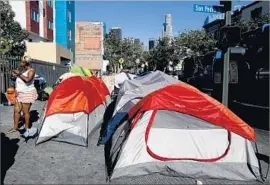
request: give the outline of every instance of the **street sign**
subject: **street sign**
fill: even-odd
[[[217,59],[221,59],[222,55],[222,50],[221,52],[220,50],[216,52],[216,54],[215,58]]]
[[[120,58],[119,61],[120,64],[123,64],[124,63],[124,59],[122,58]]]
[[[204,5],[194,4],[193,9],[194,12],[209,13],[220,13],[216,11],[215,11],[212,5]],[[215,7],[217,7],[216,5]]]
[[[231,48],[231,53],[234,54],[240,54],[244,55],[246,51],[246,49],[242,47],[231,47],[230,50]]]

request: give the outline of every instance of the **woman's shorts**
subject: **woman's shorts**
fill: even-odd
[[[17,98],[18,102],[25,103],[34,103],[35,101],[36,99],[37,101],[38,95],[36,89],[31,91],[25,92],[17,92]]]

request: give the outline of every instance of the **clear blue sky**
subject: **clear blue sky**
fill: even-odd
[[[110,2],[98,1],[75,1],[76,13],[75,17],[76,21],[98,21],[105,22],[107,27],[107,33],[111,27],[121,27],[122,31],[123,37],[135,37],[140,39],[147,47],[148,45],[149,38],[158,38],[158,34],[161,34],[162,26],[165,20],[165,14],[169,13],[172,14],[173,32],[176,35],[179,31],[183,31],[186,29],[201,29],[205,19],[210,14],[193,12],[193,4],[214,5],[212,4],[219,5],[219,1],[177,1],[179,2],[173,1],[170,2],[166,1],[138,1],[134,2],[120,1]],[[237,5],[249,4],[250,2],[237,1],[232,4]]]

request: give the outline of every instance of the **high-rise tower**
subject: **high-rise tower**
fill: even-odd
[[[167,37],[171,40],[173,37],[173,31],[172,22],[172,18],[171,14],[166,14],[165,17],[165,23],[163,25],[163,29],[162,34],[163,32],[163,37]]]

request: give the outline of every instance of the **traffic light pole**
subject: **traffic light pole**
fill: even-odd
[[[226,106],[228,107],[228,102],[229,86],[229,69],[230,53],[230,47],[229,47],[224,55],[224,59],[223,76],[223,86],[222,99],[222,103]],[[231,11],[227,11],[225,15],[226,20],[225,25],[226,26],[230,25],[231,23]]]

